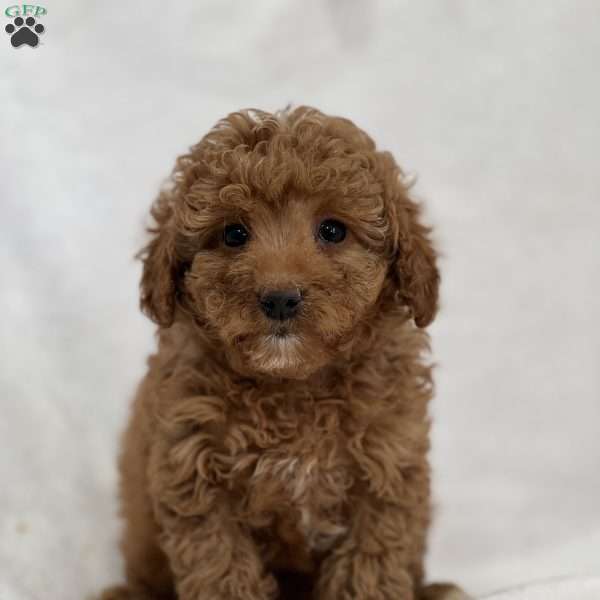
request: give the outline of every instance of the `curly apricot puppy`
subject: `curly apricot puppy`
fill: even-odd
[[[159,345],[136,397],[120,463],[122,508],[127,528],[121,545],[126,559],[127,585],[104,591],[103,599],[257,600],[309,598],[320,600],[398,600],[467,598],[451,585],[424,586],[423,557],[429,517],[428,404],[431,394],[430,367],[422,361],[429,340],[422,330],[435,316],[439,278],[428,229],[419,221],[419,207],[409,198],[402,172],[389,153],[377,151],[372,140],[350,121],[303,107],[271,114],[253,109],[230,114],[177,162],[169,186],[153,205],[153,237],[142,253],[141,307],[159,326]]]

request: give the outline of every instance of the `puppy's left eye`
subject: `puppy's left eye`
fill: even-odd
[[[223,233],[223,239],[226,246],[233,247],[239,247],[243,245],[247,242],[249,236],[249,232],[242,224],[237,223],[235,224],[231,224],[226,226]]]
[[[327,219],[320,224],[318,232],[318,235],[321,240],[328,243],[340,243],[346,238],[346,226],[339,221],[332,219]]]

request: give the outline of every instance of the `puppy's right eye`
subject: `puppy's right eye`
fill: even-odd
[[[223,239],[226,246],[233,247],[239,247],[244,245],[247,241],[249,236],[249,232],[242,224],[237,223],[235,224],[231,224],[226,226],[223,233]]]

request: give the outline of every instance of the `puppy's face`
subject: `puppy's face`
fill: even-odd
[[[304,377],[328,363],[344,345],[350,341],[359,321],[365,318],[377,301],[386,276],[388,262],[377,248],[378,240],[369,238],[379,231],[368,224],[370,205],[362,213],[360,207],[332,194],[309,196],[291,190],[282,201],[272,202],[254,197],[246,199],[246,209],[224,214],[204,231],[204,247],[197,252],[184,279],[185,292],[191,300],[187,305],[224,343],[230,363],[240,370],[293,378]]]
[[[276,115],[254,111],[236,112],[219,123],[204,139],[176,162],[171,189],[162,194],[153,207],[154,237],[142,252],[143,268],[141,308],[163,327],[170,326],[179,310],[188,314],[221,346],[233,368],[244,373],[303,379],[325,365],[348,348],[373,324],[378,312],[389,309],[391,298],[409,308],[418,327],[430,323],[436,311],[438,275],[427,229],[419,223],[419,209],[408,196],[402,181],[402,173],[389,153],[377,152],[371,139],[348,120],[326,116],[313,109],[302,107]]]

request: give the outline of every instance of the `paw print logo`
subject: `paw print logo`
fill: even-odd
[[[7,34],[11,35],[10,39],[12,46],[16,48],[24,44],[35,47],[39,44],[39,34],[42,34],[46,30],[42,24],[37,24],[34,18],[30,16],[25,20],[19,16],[14,19],[13,24],[6,25],[5,30]]]

